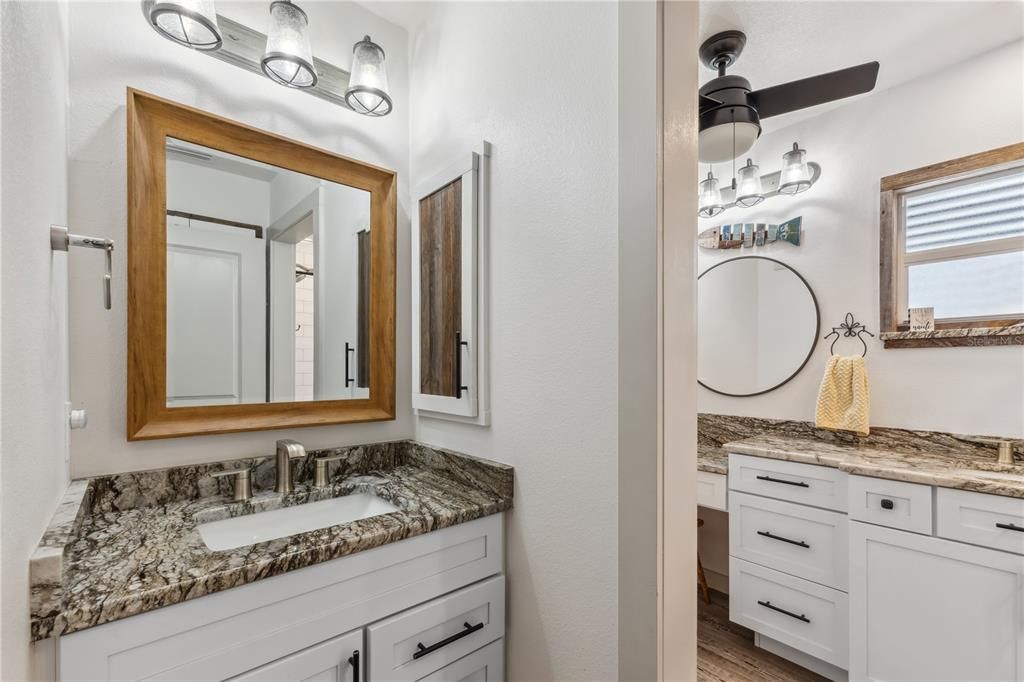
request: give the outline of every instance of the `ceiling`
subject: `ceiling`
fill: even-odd
[[[738,62],[729,72],[749,79],[753,90],[871,61],[881,62],[876,91],[924,76],[1024,37],[1024,4],[1018,0],[996,2],[980,0],[942,2],[808,1],[713,0],[701,2],[700,40],[722,30],[739,29],[747,33],[747,44]],[[764,123],[765,130],[777,129],[844,104],[840,101],[767,119]],[[701,84],[714,77],[715,73],[701,65]]]

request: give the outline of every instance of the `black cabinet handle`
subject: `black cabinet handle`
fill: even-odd
[[[808,623],[812,622],[803,614],[798,615],[794,613],[771,604],[771,601],[758,601],[757,603],[760,605],[770,609],[784,614],[793,618]]]
[[[894,504],[893,500],[889,499],[882,499],[880,503],[881,508],[886,510],[890,510],[894,509]]]
[[[348,388],[350,384],[354,383],[354,379],[350,377],[350,365],[349,354],[354,353],[356,348],[346,341],[345,346],[344,387]]]
[[[463,630],[440,641],[427,647],[421,643],[417,643],[418,651],[413,653],[413,659],[417,659],[450,644],[483,628],[485,623],[481,622],[475,625],[471,625],[465,621]]]
[[[757,475],[756,479],[770,482],[790,485],[800,487],[809,488],[809,484],[801,481],[791,481],[774,478],[766,475],[765,476]]]
[[[996,527],[1001,529],[1010,530],[1021,532],[1024,532],[1024,527],[1013,524],[995,523]]]
[[[352,666],[353,672],[353,676],[352,678],[353,682],[360,682],[360,654],[359,650],[355,650],[348,660],[349,664]]]
[[[456,332],[455,356],[455,390],[457,399],[461,399],[463,391],[468,391],[468,386],[462,385],[462,350],[463,346],[468,346],[468,342],[462,340],[461,336],[461,332]]]
[[[805,541],[798,541],[775,535],[767,531],[757,531],[757,534],[764,537],[806,548],[810,547]]]

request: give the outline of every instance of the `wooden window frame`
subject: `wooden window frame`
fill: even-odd
[[[395,419],[395,360],[397,173],[129,88],[127,92],[128,212],[127,279],[127,437],[128,441],[197,435],[387,420]],[[165,142],[168,136],[370,192],[371,197],[369,327],[370,355],[370,398],[175,407],[167,407],[166,269],[167,259]]]
[[[1024,249],[1024,237],[1013,237],[982,244],[943,248],[944,257],[936,258],[938,250],[916,253],[908,259],[905,252],[905,226],[901,209],[907,195],[1024,164],[1024,143],[1017,143],[881,178],[880,185],[880,329],[885,348],[949,346],[1024,345],[1024,315],[986,316],[941,319],[936,321],[934,332],[911,332],[901,313],[907,306],[907,290],[906,271],[909,263],[936,262],[972,256],[1011,252]]]

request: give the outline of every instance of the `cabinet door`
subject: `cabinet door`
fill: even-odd
[[[850,680],[1024,680],[1024,557],[916,534],[850,522],[851,559],[850,586]]]
[[[232,681],[259,682],[278,682],[285,680],[300,682],[361,682],[364,658],[363,652],[363,630],[360,629],[334,638],[232,678]]]

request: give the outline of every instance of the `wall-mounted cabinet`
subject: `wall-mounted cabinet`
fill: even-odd
[[[487,221],[490,144],[484,141],[479,149],[445,170],[417,184],[414,190],[415,204],[412,219],[412,250],[413,406],[420,415],[451,419],[484,425],[489,424],[489,394],[487,344],[488,313],[487,308],[488,248]]]

